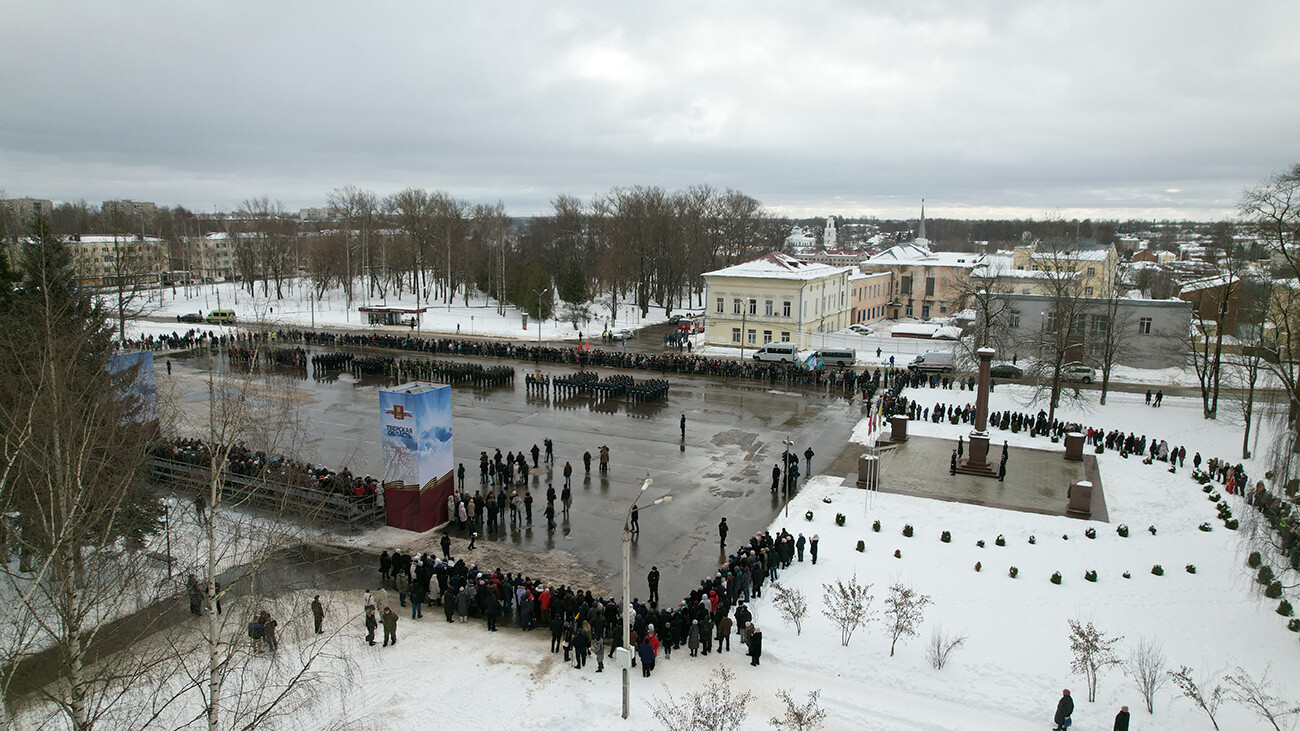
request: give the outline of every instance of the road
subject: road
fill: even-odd
[[[479,451],[526,451],[549,436],[555,443],[555,468],[530,473],[536,505],[533,526],[495,538],[527,551],[564,549],[599,577],[620,572],[621,529],[627,508],[646,476],[655,480],[642,503],[671,495],[671,501],[641,510],[641,534],[633,545],[634,595],[645,595],[644,576],[654,564],[663,575],[662,592],[665,598],[681,596],[704,576],[715,571],[720,557],[717,525],[724,515],[730,526],[730,545],[769,524],[780,506],[770,492],[771,468],[778,463],[783,439],[792,439],[799,454],[810,445],[816,454],[814,472],[841,454],[863,410],[861,399],[814,389],[789,390],[758,383],[706,377],[668,376],[671,391],[665,400],[641,405],[615,399],[599,402],[587,397],[556,398],[526,394],[522,376],[534,366],[517,364],[516,385],[487,389],[453,386],[454,455],[476,487]],[[382,474],[377,391],[386,379],[343,376],[328,380],[296,379],[286,382],[307,429],[298,457],[333,467],[349,466],[355,474]],[[192,431],[201,437],[207,410],[207,357],[195,354],[175,357],[172,377],[160,362],[157,376],[161,398],[174,400],[189,417]],[[542,513],[548,480],[560,491],[565,460],[574,466],[572,515],[553,534],[547,531]],[[610,474],[583,474],[582,453],[588,450],[595,456],[602,444],[611,448]],[[553,377],[572,368],[542,364],[541,371]],[[686,438],[681,439],[678,420],[686,414]],[[600,375],[626,371],[599,368]],[[499,365],[501,361],[483,360],[484,365]]]

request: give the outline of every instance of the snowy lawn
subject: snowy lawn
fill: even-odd
[[[163,289],[160,304],[155,291],[153,300],[142,304],[150,317],[167,317],[200,311],[205,315],[213,309],[233,309],[241,323],[266,322],[278,325],[308,328],[314,322],[319,326],[373,329],[356,308],[364,306],[383,306],[407,308],[428,307],[420,326],[420,332],[456,333],[528,339],[537,337],[537,325],[531,318],[525,330],[521,310],[507,306],[504,316],[497,313],[496,302],[478,293],[471,295],[467,306],[462,294],[450,305],[443,303],[418,302],[413,294],[407,291],[400,297],[392,293],[386,298],[367,298],[360,288],[350,307],[340,288],[328,290],[322,300],[314,301],[306,287],[287,285],[284,289],[285,298],[275,299],[273,284],[270,297],[263,296],[260,283],[256,288],[257,296],[249,297],[247,290],[237,290],[233,282],[189,288]],[[571,322],[548,319],[542,325],[541,337],[546,340],[577,340],[580,330],[584,337],[597,336],[610,317],[610,309],[593,302],[591,308],[592,320],[575,328]],[[634,328],[666,321],[662,308],[654,308],[643,318],[636,307],[620,303],[614,328]],[[383,327],[378,329],[407,333],[408,327]],[[177,322],[176,330],[182,333],[192,325]],[[556,312],[562,312],[562,303]]]

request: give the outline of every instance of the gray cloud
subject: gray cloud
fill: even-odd
[[[587,197],[615,185],[707,183],[744,190],[776,210],[797,214],[904,215],[924,196],[937,215],[1221,216],[1230,212],[1242,187],[1300,159],[1299,47],[1290,38],[1300,7],[1290,2],[1223,3],[1206,1],[1135,3],[764,2],[515,4],[361,3],[27,3],[8,10],[0,38],[0,184],[8,193],[60,199],[134,197],[201,208],[226,207],[263,192],[292,206],[320,205],[331,188],[352,183],[386,194],[406,186],[441,187],[470,200],[502,201],[515,213],[542,212],[559,192]]]

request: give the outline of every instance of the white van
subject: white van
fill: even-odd
[[[815,352],[815,357],[821,361],[824,366],[853,367],[856,362],[856,352],[852,349],[822,349]]]
[[[795,362],[797,355],[797,350],[794,344],[789,342],[771,342],[766,344],[754,353],[753,358],[757,361],[784,362]]]
[[[918,372],[939,373],[946,373],[954,371],[954,354],[950,351],[941,351],[939,352],[928,352],[915,358],[907,367]]]

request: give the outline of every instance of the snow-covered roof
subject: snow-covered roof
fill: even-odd
[[[941,329],[938,325],[922,323],[905,323],[896,325],[890,330],[891,334],[910,335],[933,336]]]
[[[981,262],[984,256],[976,253],[950,252],[934,252],[923,242],[918,240],[893,246],[868,259],[865,263],[869,265],[884,265],[907,264],[938,266],[972,267]]]
[[[134,234],[112,235],[85,235],[83,234],[70,238],[68,243],[99,244],[128,243],[141,241],[140,237]],[[143,241],[149,243],[162,243],[162,239],[152,236],[144,236]]]
[[[805,262],[785,254],[774,252],[750,261],[706,273],[704,276],[719,277],[741,277],[767,279],[807,280],[818,279],[840,274],[852,273],[853,267],[839,267],[813,262]]]

